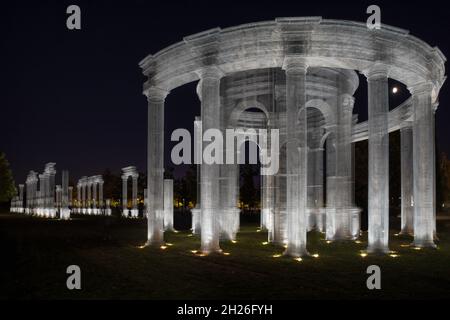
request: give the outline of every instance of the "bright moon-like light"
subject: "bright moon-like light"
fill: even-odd
[[[397,87],[393,87],[392,92],[392,93],[396,94],[398,92],[398,88]]]

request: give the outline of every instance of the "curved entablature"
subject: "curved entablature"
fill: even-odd
[[[245,99],[251,97],[268,94],[274,94],[275,86],[279,88],[277,94],[279,96],[285,96],[285,85],[286,79],[284,71],[279,68],[277,69],[265,69],[249,70],[235,73],[227,76],[222,79],[222,85],[223,89],[221,94],[225,96],[229,99]],[[359,79],[357,75],[353,70],[326,68],[310,68],[307,75],[306,92],[308,99],[322,98],[329,98],[337,95],[338,91],[347,93],[353,95],[359,84]]]
[[[330,20],[319,17],[301,17],[297,18],[278,18],[274,20],[247,24],[224,29],[217,28],[186,37],[182,41],[164,49],[153,55],[148,56],[139,63],[148,80],[144,85],[144,94],[151,87],[155,86],[168,90],[199,79],[199,71],[213,65],[226,74],[231,74],[240,71],[265,68],[282,68],[286,56],[301,56],[309,67],[327,67],[357,70],[363,72],[376,63],[383,65],[388,69],[390,78],[397,80],[410,87],[423,82],[431,82],[436,97],[445,79],[445,57],[437,47],[432,47],[421,40],[411,35],[405,30],[385,25],[378,30],[369,30],[365,23],[341,20]]]

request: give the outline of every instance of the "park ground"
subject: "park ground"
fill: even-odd
[[[257,223],[244,223],[235,243],[222,241],[221,246],[227,255],[200,256],[192,252],[200,247],[199,237],[191,235],[188,230],[166,233],[166,249],[142,247],[146,239],[146,221],[140,220],[84,216],[75,217],[69,221],[50,220],[3,212],[0,216],[0,299],[240,299],[432,299],[450,299],[450,220],[438,221],[438,248],[417,250],[409,246],[412,241],[412,237],[395,235],[398,230],[391,230],[390,249],[396,252],[390,255],[361,257],[360,253],[367,247],[367,232],[362,233],[360,241],[326,243],[321,234],[314,232],[308,233],[308,249],[312,256],[299,261],[279,255],[284,251],[282,247],[266,243],[267,233],[259,230]],[[66,286],[67,277],[66,270],[69,265],[78,265],[81,269],[81,290],[68,290]],[[376,264],[381,267],[381,290],[367,290],[367,266]]]

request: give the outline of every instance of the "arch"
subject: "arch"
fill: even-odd
[[[270,118],[269,113],[267,109],[264,104],[255,99],[253,100],[242,100],[236,104],[231,113],[228,121],[228,125],[234,128],[237,127],[239,119],[240,118],[242,114],[246,109],[253,108],[260,110],[265,114],[268,123]]]
[[[325,119],[325,123],[328,125],[333,124],[336,122],[335,115],[332,111],[332,109],[329,104],[325,101],[321,99],[311,99],[306,102],[306,108],[314,108],[320,111]]]
[[[324,145],[327,139],[331,132],[330,131],[326,131],[323,135],[320,141],[320,148],[322,148],[323,150],[324,146]]]

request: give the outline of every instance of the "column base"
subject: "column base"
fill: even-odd
[[[285,256],[296,258],[298,258],[306,256],[310,256],[309,252],[307,251],[306,246],[299,246],[287,245],[287,247],[283,254]]]
[[[272,243],[277,245],[284,246],[287,244],[287,221],[286,223],[287,217],[286,210],[284,209],[277,208],[275,209],[273,226],[274,228],[272,232],[271,233],[270,231],[268,236],[271,242]]]
[[[165,241],[159,241],[161,240],[155,241],[147,240],[144,246],[147,247],[160,247],[164,245],[165,245]]]
[[[354,207],[349,207],[347,208],[326,208],[326,240],[330,241],[349,240],[354,240],[358,238],[360,233],[360,215],[361,209]]]
[[[225,209],[219,210],[221,214],[221,219],[219,220],[220,224],[221,235],[221,239],[226,240],[232,241],[236,240],[236,236],[239,229],[239,224],[240,220],[239,218],[240,210],[237,208],[229,208]]]
[[[418,240],[414,239],[412,246],[419,248],[437,248],[437,246],[434,242],[433,240]]]
[[[199,208],[195,208],[191,210],[192,220],[192,225],[191,229],[193,234],[200,234],[201,230],[201,223],[200,225],[201,218],[201,209]]]
[[[372,254],[388,254],[390,251],[388,246],[378,245],[369,245],[367,249],[366,250],[367,253]]]
[[[407,236],[414,236],[414,234],[413,230],[401,230],[398,235]]]
[[[107,216],[111,216],[112,212],[112,210],[110,209],[106,209],[105,212],[106,217]]]
[[[269,229],[270,225],[269,223],[270,215],[271,214],[270,209],[266,208],[262,209],[261,210],[261,220],[260,229],[265,231]]]
[[[204,255],[218,254],[222,254],[223,252],[224,251],[220,248],[216,249],[205,249],[201,248],[200,251],[201,254]]]

